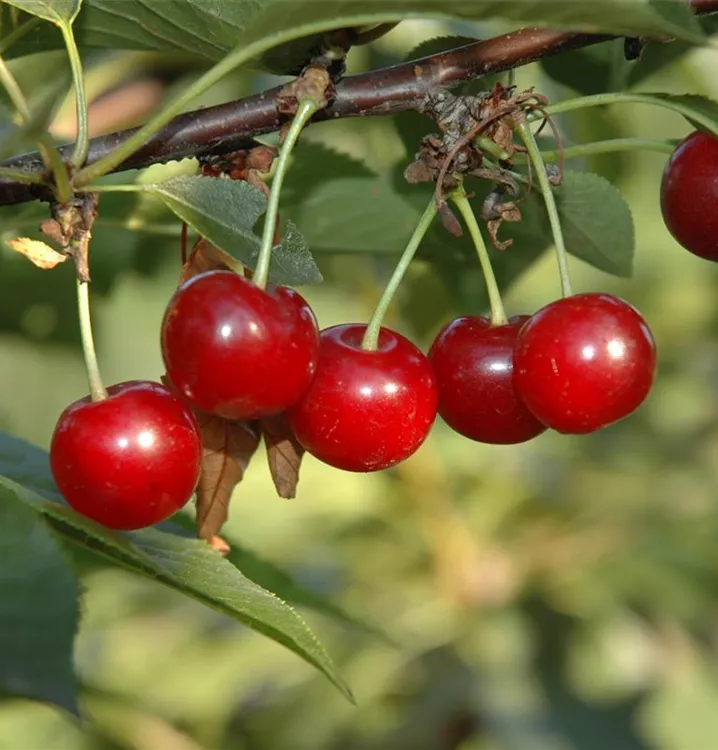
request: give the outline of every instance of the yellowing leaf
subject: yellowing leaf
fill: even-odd
[[[12,250],[21,254],[28,258],[33,264],[42,269],[50,269],[55,267],[59,264],[66,261],[68,256],[58,252],[42,241],[32,239],[24,237],[7,240],[6,243]]]

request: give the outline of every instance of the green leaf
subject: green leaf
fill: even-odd
[[[228,560],[250,579],[259,585],[275,593],[295,605],[304,607],[386,641],[390,641],[388,635],[376,626],[347,612],[328,598],[300,584],[291,576],[272,563],[230,539],[231,549],[228,555]]]
[[[702,32],[699,22],[689,4],[684,2],[666,2],[663,0],[649,0],[649,4],[653,10],[657,13],[668,23],[678,28],[686,29],[695,33],[701,36]]]
[[[41,18],[58,26],[68,25],[72,24],[79,12],[82,4],[82,0],[4,0],[2,1],[30,14]]]
[[[162,183],[143,185],[142,189],[159,197],[171,210],[208,240],[250,268],[254,268],[260,247],[260,239],[253,231],[253,227],[266,208],[267,202],[265,196],[257,189],[242,181],[225,180],[200,176],[179,176]],[[293,224],[289,222],[284,239],[274,248],[269,279],[275,283],[296,285],[320,283],[322,278],[304,239]]]
[[[322,187],[326,182],[338,178],[358,178],[375,177],[375,172],[367,165],[354,157],[318,142],[309,140],[312,134],[311,129],[307,134],[307,138],[302,137],[292,153],[290,169],[285,179],[281,200],[282,207],[299,203],[311,192]]]
[[[315,254],[353,252],[398,253],[417,220],[416,212],[396,193],[387,178],[376,174],[364,164],[349,156],[317,143],[300,142],[294,152],[292,165],[286,177],[281,200],[281,211],[301,227]]]
[[[249,23],[245,37],[253,39],[284,35],[285,30],[294,29],[296,37],[304,33],[316,33],[321,28],[339,28],[349,25],[360,25],[412,18],[453,18],[467,20],[501,19],[528,25],[537,24],[585,31],[622,34],[661,35],[667,34],[698,43],[703,43],[703,37],[686,19],[668,11],[658,12],[650,0],[605,0],[600,3],[576,3],[565,0],[559,1],[534,0],[530,2],[507,2],[503,0],[488,0],[478,3],[473,0],[458,0],[448,3],[443,0],[337,0],[330,4],[322,0],[274,0],[263,3],[263,12]],[[680,0],[664,0],[664,6],[681,5]]]
[[[561,187],[555,191],[566,247],[570,253],[603,271],[618,276],[627,277],[631,275],[634,250],[634,228],[630,209],[617,189],[602,177],[591,173],[575,172],[565,170]]]
[[[378,627],[350,613],[335,603],[328,597],[300,583],[292,576],[270,561],[223,534],[230,547],[226,558],[248,578],[258,585],[272,592],[291,604],[303,607],[387,642],[393,643],[388,635]],[[189,515],[180,513],[173,517],[171,524],[175,524],[194,538],[196,534],[195,522]]]
[[[587,95],[624,89],[629,70],[641,63],[630,63],[625,60],[623,39],[619,39],[581,49],[570,51],[543,59],[540,63],[543,69],[553,80],[582,94]],[[672,50],[673,45],[663,45]]]
[[[533,0],[528,2],[452,0],[340,0],[330,3],[325,0],[246,0],[242,2],[216,2],[211,0],[87,0],[76,22],[79,42],[84,45],[120,49],[146,49],[182,52],[212,60],[220,59],[235,46],[267,41],[259,56],[274,48],[272,70],[292,73],[301,61],[307,61],[311,51],[320,42],[322,32],[343,27],[369,25],[409,18],[450,18],[472,21],[497,19],[524,25],[543,25],[589,32],[676,37],[692,43],[702,44],[703,37],[680,11],[674,12],[673,7],[681,5],[680,0],[662,0],[660,11],[651,0],[605,0],[600,3],[579,3],[568,0]],[[47,44],[49,40],[36,35],[18,49]]]
[[[387,178],[376,176],[364,178],[347,178],[329,179],[302,197],[301,202],[284,206],[287,214],[303,228],[315,253],[369,252],[374,253],[400,253],[420,214],[396,193]]]
[[[282,644],[324,673],[348,699],[352,699],[351,692],[322,646],[296,612],[273,594],[256,585],[203,541],[192,540],[156,529],[147,529],[130,533],[113,532],[79,515],[61,501],[52,481],[46,454],[40,449],[0,432],[0,486],[43,515],[55,531],[68,542],[107,557],[133,571],[157,580],[262,633]]]
[[[228,3],[215,3],[210,0],[172,0],[171,6],[162,0],[93,0],[84,3],[82,12],[74,25],[78,44],[86,48],[98,47],[108,49],[155,50],[182,54],[191,58],[216,62],[235,46],[237,37],[258,14],[266,3],[261,0],[245,0]],[[308,62],[321,41],[322,35],[314,35],[281,45],[269,51],[256,62],[258,66],[275,73],[296,73]],[[11,56],[25,55],[62,46],[62,39],[49,27],[41,27],[22,39],[7,52]]]
[[[15,490],[2,486],[0,490],[0,609],[0,690],[10,694],[54,703],[76,714],[77,687],[73,667],[73,645],[79,617],[78,584],[74,573],[54,537],[40,517],[21,501],[22,489]]]

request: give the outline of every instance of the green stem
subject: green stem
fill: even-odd
[[[549,115],[555,115],[579,109],[621,103],[647,104],[662,107],[676,112],[701,125],[714,134],[718,136],[718,122],[700,111],[675,100],[645,94],[616,92],[614,93],[606,93],[574,98],[549,105],[542,111]],[[527,117],[531,122],[544,117],[543,113],[537,111]]]
[[[261,288],[265,287],[267,283],[275,230],[278,214],[279,200],[284,178],[289,166],[289,159],[301,132],[311,118],[321,107],[321,103],[311,99],[305,99],[299,102],[298,107],[280,150],[271,186],[265,219],[260,249],[253,279],[254,283]]]
[[[677,145],[676,141],[641,138],[617,138],[576,145],[563,148],[562,153],[564,159],[577,158],[608,153],[628,151],[653,151],[668,155],[672,154]],[[542,158],[552,161],[558,158],[561,154],[558,149],[541,150]]]
[[[490,305],[491,321],[491,326],[498,326],[505,325],[508,321],[503,305],[500,292],[484,240],[477,221],[463,186],[460,186],[451,193],[451,197],[462,216],[475,246],[485,280]]]
[[[534,136],[527,122],[522,122],[517,128],[518,132],[525,144],[535,171],[545,202],[553,235],[563,297],[572,296],[572,291],[567,259],[567,254],[555,199],[548,177],[545,165]]]
[[[64,204],[68,202],[73,194],[73,190],[71,185],[66,166],[59,152],[55,147],[48,135],[44,134],[38,138],[38,146],[44,161],[49,167],[53,174],[55,185],[56,196],[59,203]]]
[[[55,180],[58,200],[63,203],[67,202],[72,194],[69,178],[65,166],[59,153],[55,148],[50,138],[46,133],[37,137],[38,145],[44,163],[47,169],[52,170]],[[30,123],[31,115],[28,103],[15,78],[2,57],[0,57],[0,80],[20,118],[22,125],[27,127]]]
[[[116,184],[106,183],[99,183],[97,184],[84,185],[82,189],[77,191],[81,193],[90,192],[106,192],[110,193],[115,192],[142,192],[146,190],[146,185],[139,183]]]
[[[72,163],[77,169],[83,165],[87,157],[89,142],[88,117],[88,108],[83,67],[71,24],[61,24],[62,35],[66,46],[72,73],[76,101],[77,135],[72,157]]]
[[[89,283],[77,278],[77,294],[82,344],[92,402],[102,401],[108,396],[101,377],[95,348],[90,316],[89,291]]]
[[[374,352],[377,348],[381,326],[390,304],[423,238],[437,213],[437,208],[435,199],[433,195],[417,225],[374,311],[365,331],[361,346],[365,350]]]
[[[23,37],[40,23],[41,19],[39,17],[33,16],[22,24],[14,29],[11,33],[4,37],[0,43],[0,55],[4,54],[13,44]]]
[[[475,146],[482,151],[487,153],[495,159],[501,161],[509,159],[510,155],[507,151],[490,138],[483,136],[479,136],[474,141]]]
[[[43,175],[36,172],[27,172],[15,169],[3,167],[0,167],[0,178],[8,179],[29,184],[42,184],[44,181]]]

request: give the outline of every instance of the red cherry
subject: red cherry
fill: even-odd
[[[337,326],[321,331],[319,360],[316,375],[308,391],[289,412],[290,424],[298,440],[307,451],[323,462],[340,469],[358,472],[378,471],[397,464],[412,455],[425,440],[436,417],[437,393],[433,371],[425,355],[411,342],[396,332],[381,328],[377,351],[368,351],[360,348],[366,325],[354,324]]]
[[[560,432],[578,434],[591,432],[624,418],[638,407],[647,396],[653,382],[656,366],[655,344],[648,326],[637,310],[623,300],[607,294],[587,293],[558,300],[544,307],[525,324],[518,334],[514,358],[514,380],[517,391],[526,405],[542,423]]]
[[[318,353],[318,331],[315,318],[308,304],[296,291],[283,287],[262,290],[250,281],[230,271],[212,271],[194,277],[181,286],[170,301],[163,320],[161,339],[164,362],[171,382],[186,399],[201,410],[230,419],[252,419],[282,412],[299,398],[309,386],[315,370]]]
[[[157,383],[142,381],[129,381],[109,387],[107,399],[95,402],[86,397],[71,404],[61,414],[53,435],[50,452],[51,469],[58,488],[70,506],[83,515],[111,528],[126,530],[142,528],[163,521],[184,506],[196,488],[201,468],[202,444],[198,425],[192,413],[175,395]]]
[[[429,358],[436,374],[439,398],[439,414],[452,429],[469,438],[480,442],[498,444],[514,444],[524,442],[544,432],[546,427],[537,420],[520,399],[513,385],[514,351],[517,335],[529,316],[515,316],[506,325],[494,326],[485,317],[464,317],[455,320],[442,329],[431,347]]]
[[[661,209],[664,221],[671,234],[682,246],[695,255],[713,261],[718,261],[718,163],[718,137],[697,130],[682,141],[671,156],[664,169],[661,185]]]

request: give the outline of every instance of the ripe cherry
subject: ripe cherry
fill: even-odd
[[[183,396],[199,409],[230,419],[252,419],[282,412],[299,398],[308,387],[315,370],[318,353],[318,331],[315,318],[308,304],[296,291],[283,287],[262,290],[250,281],[230,271],[211,271],[190,279],[181,286],[170,301],[163,320],[161,339],[163,357],[169,379]]]
[[[322,331],[320,338],[320,352],[316,375],[307,393],[289,411],[290,424],[298,440],[308,452],[327,464],[345,470],[359,472],[377,471],[397,464],[412,455],[425,440],[435,419],[437,410],[437,392],[433,371],[426,357],[415,345],[399,334],[386,328],[380,330],[377,350],[369,351],[360,347],[367,325],[354,324],[336,326]]]
[[[452,429],[469,438],[480,442],[498,444],[512,444],[524,442],[544,432],[546,427],[536,419],[519,398],[513,385],[514,350],[518,332],[529,316],[518,316],[510,319],[507,325],[493,326],[485,317],[464,317],[455,320],[442,329],[431,347],[429,358],[436,374],[439,398],[439,414]]]
[[[655,344],[648,326],[637,310],[623,300],[607,294],[587,293],[558,300],[544,307],[523,326],[518,334],[514,358],[514,381],[519,395],[527,406],[542,423],[560,432],[578,434],[591,432],[624,418],[638,407],[647,396],[653,382],[656,366]]]
[[[705,132],[696,131],[683,140],[672,154],[664,169],[661,185],[661,209],[665,224],[673,236],[682,246],[695,255],[713,261],[718,261],[718,177],[718,138]]]
[[[192,413],[175,395],[157,383],[142,381],[129,381],[109,387],[107,399],[93,402],[87,397],[73,403],[62,412],[53,435],[50,452],[51,469],[58,488],[70,506],[80,513],[110,528],[126,530],[142,528],[163,521],[184,506],[194,492],[199,478],[202,455],[202,444],[198,425]]]

